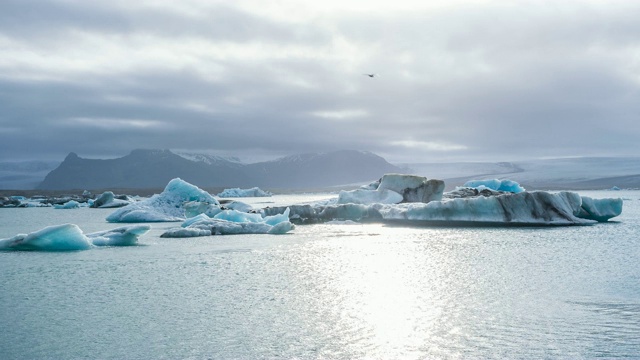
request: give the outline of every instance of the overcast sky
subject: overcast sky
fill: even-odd
[[[504,161],[545,157],[640,155],[640,1],[572,1],[332,0],[162,1],[140,0],[1,0],[0,9],[0,160],[61,160],[71,151],[88,158],[122,157],[137,148],[175,149],[260,159],[300,153],[350,149],[371,151],[395,162],[476,161]]]

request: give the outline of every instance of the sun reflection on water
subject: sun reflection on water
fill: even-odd
[[[461,336],[461,329],[455,325],[456,312],[449,302],[455,300],[449,296],[461,291],[450,287],[465,286],[455,278],[458,274],[452,269],[453,261],[446,246],[433,246],[445,236],[450,246],[456,242],[445,229],[432,229],[422,232],[417,236],[415,231],[374,225],[340,226],[336,229],[335,225],[330,231],[336,231],[335,240],[317,242],[311,245],[318,248],[311,252],[318,255],[306,260],[323,288],[318,294],[318,301],[332,303],[337,319],[335,331],[341,333],[343,345],[353,356],[377,354],[375,357],[418,357],[426,352],[437,353],[439,345],[446,338]]]

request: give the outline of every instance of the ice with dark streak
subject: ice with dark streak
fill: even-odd
[[[289,206],[292,220],[297,223],[311,223],[338,220],[389,222],[408,222],[418,224],[469,224],[554,226],[561,225],[585,225],[604,222],[621,214],[623,202],[621,198],[594,199],[571,192],[554,193],[542,191],[527,192],[516,182],[508,180],[484,181],[486,180],[469,182],[477,187],[458,188],[454,192],[442,194],[439,186],[432,186],[433,194],[424,193],[422,197],[438,200],[391,203],[377,202],[372,192],[379,191],[382,180],[357,191],[348,192],[348,197],[343,194],[333,201],[311,204]],[[426,177],[421,181],[412,175],[393,174],[393,186],[405,193],[417,193],[410,188],[416,184],[427,184]],[[282,208],[263,208],[263,215],[269,215],[280,212]],[[354,198],[349,202],[344,200],[348,198]]]

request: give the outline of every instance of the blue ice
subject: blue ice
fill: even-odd
[[[60,225],[50,226],[28,234],[19,234],[13,237],[6,239],[0,239],[0,250],[37,251],[67,251],[86,250],[96,246],[127,246],[136,245],[139,237],[150,230],[150,225],[142,225],[123,227],[115,229],[88,234],[85,235],[77,225],[73,224],[64,224]]]
[[[463,186],[468,187],[475,188],[481,190],[485,188],[496,191],[501,191],[515,193],[520,193],[526,190],[518,183],[514,181],[506,179],[505,180],[493,179],[488,180],[471,180],[466,182]]]

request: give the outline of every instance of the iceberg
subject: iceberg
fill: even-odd
[[[391,190],[403,196],[403,202],[420,202],[427,203],[431,201],[441,201],[445,185],[443,180],[429,179],[421,176],[400,174],[385,174],[380,180],[377,190]]]
[[[234,210],[224,210],[212,218],[204,214],[200,214],[191,219],[187,219],[180,228],[171,228],[164,232],[161,237],[179,238],[215,235],[250,234],[284,234],[296,228],[289,220],[289,209],[287,208],[280,214],[264,217],[257,213],[244,213]]]
[[[466,182],[463,187],[471,188],[475,188],[479,190],[485,189],[489,189],[495,191],[518,193],[525,191],[525,189],[518,183],[514,181],[506,179],[505,180],[493,179],[488,180],[471,180]]]
[[[40,251],[64,251],[85,250],[91,248],[92,244],[77,225],[73,224],[64,224],[62,225],[50,226],[28,234],[20,234],[8,239],[0,239],[0,250]]]
[[[342,204],[369,204],[373,203],[388,204],[395,204],[405,202],[422,202],[427,203],[431,201],[441,201],[445,183],[441,180],[429,179],[421,176],[400,174],[385,174],[379,181],[373,182],[358,189],[350,191],[340,191],[337,203]]]
[[[612,198],[602,199],[594,199],[586,196],[582,196],[582,201],[581,208],[577,216],[586,219],[594,220],[600,222],[605,222],[612,218],[621,214],[623,204],[623,200],[619,198],[611,199]]]
[[[203,228],[195,227],[190,227],[188,228],[173,228],[169,229],[162,234],[161,237],[166,238],[180,238],[197,237],[208,236],[212,235],[211,230]]]
[[[489,197],[461,198],[438,202],[432,202],[428,204],[414,203],[396,207],[376,206],[383,219],[394,221],[412,221],[463,224],[467,223],[478,224],[529,225],[583,225],[596,222],[576,216],[580,213],[582,198],[577,193],[565,192],[554,194],[546,192],[523,192],[515,194],[505,194]]]
[[[148,225],[144,225],[124,227],[85,235],[77,225],[73,224],[64,224],[47,227],[29,234],[19,234],[11,238],[5,239],[0,239],[0,250],[35,251],[69,251],[86,250],[96,246],[125,246],[136,245],[139,237],[151,229]]]
[[[99,197],[94,200],[90,207],[93,208],[115,208],[122,207],[127,205],[131,202],[126,200],[116,198],[113,192],[109,191],[105,191],[107,192],[102,193]]]
[[[127,226],[105,231],[91,233],[86,235],[94,246],[134,246],[138,244],[138,240],[140,236],[148,232],[150,229],[150,225],[138,225],[134,226]]]
[[[216,195],[219,197],[269,197],[273,195],[272,193],[263,190],[258,187],[254,187],[250,189],[231,188],[229,189],[225,189],[220,193]]]
[[[63,204],[58,204],[54,205],[54,208],[57,209],[76,209],[80,207],[80,203],[74,200],[71,200]]]
[[[499,190],[494,190],[479,183],[478,188],[464,187],[441,195],[441,200],[417,201],[407,201],[406,196],[401,203],[385,203],[370,195],[372,191],[378,191],[382,186],[382,180],[378,186],[370,185],[357,191],[351,192],[346,197],[342,192],[337,201],[312,204],[289,206],[291,221],[298,224],[316,223],[334,221],[380,222],[386,223],[403,222],[414,224],[457,225],[533,226],[587,225],[606,221],[621,214],[622,210],[622,199],[593,199],[581,196],[574,192],[564,192],[554,193],[542,191],[520,191],[520,185],[510,181],[498,180],[499,183],[486,183]],[[407,189],[403,193],[417,194],[410,182],[394,174],[391,183],[401,185],[393,187]],[[283,211],[283,206],[261,209],[263,216],[269,216]]]
[[[107,222],[124,222],[128,223],[143,222],[168,222],[181,221],[186,220],[184,204],[190,202],[206,203],[212,205],[219,205],[219,203],[215,198],[205,191],[176,177],[169,182],[162,193],[154,195],[149,198],[120,208],[106,218]]]

